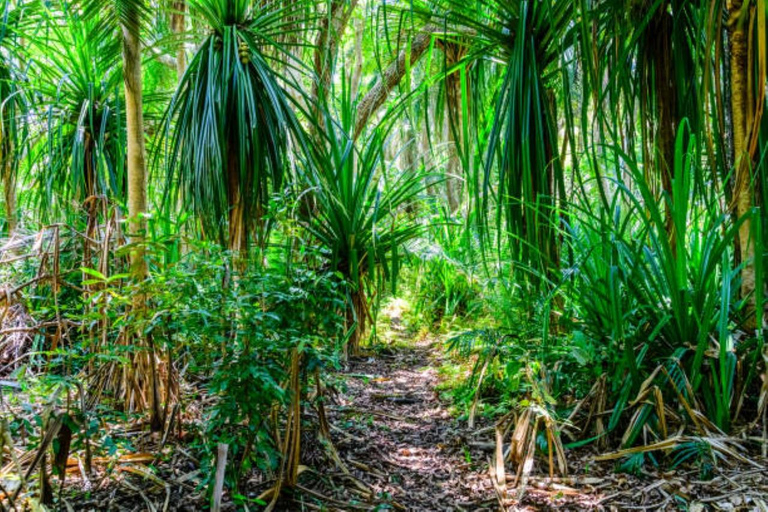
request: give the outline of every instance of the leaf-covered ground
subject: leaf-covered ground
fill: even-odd
[[[480,418],[472,429],[449,413],[449,404],[441,400],[436,390],[439,367],[445,354],[438,342],[429,339],[353,362],[347,373],[347,390],[340,395],[331,415],[336,447],[355,478],[374,491],[378,502],[394,509],[421,511],[466,511],[499,510],[502,502],[506,510],[664,510],[768,510],[768,466],[765,462],[749,465],[728,461],[715,471],[714,479],[701,479],[701,468],[684,466],[668,471],[650,471],[637,476],[615,473],[613,463],[596,463],[591,459],[599,453],[592,448],[568,451],[569,478],[549,478],[544,457],[538,457],[531,476],[522,487],[507,487],[499,500],[487,468],[495,448],[493,426]],[[322,495],[330,497],[338,504],[345,502],[363,505],[358,487],[343,485],[331,477],[317,477],[315,482]]]
[[[568,451],[569,478],[548,478],[546,461],[539,455],[524,486],[495,486],[488,469],[496,448],[492,421],[480,416],[473,428],[451,413],[451,404],[437,392],[440,382],[438,370],[446,357],[441,340],[427,337],[418,341],[401,342],[351,360],[343,372],[330,378],[325,401],[333,446],[319,441],[315,431],[304,430],[302,470],[297,489],[284,489],[276,511],[333,510],[483,511],[510,510],[768,510],[768,467],[763,460],[752,465],[723,463],[709,480],[701,480],[701,467],[683,467],[633,476],[616,473],[612,462],[594,463],[595,447]],[[70,465],[61,503],[61,510],[170,511],[201,510],[209,505],[199,484],[204,475],[199,463],[185,446],[186,440],[166,439],[130,429],[117,435],[134,437],[138,452],[112,461],[96,461],[97,475],[86,481],[76,463]],[[275,482],[255,472],[241,487],[238,506],[227,491],[223,510],[244,510],[243,503],[251,502],[250,511],[263,508],[254,501]],[[188,404],[187,422],[200,415],[209,399]],[[306,425],[317,425],[317,410],[305,409]]]
[[[426,341],[411,348],[379,353],[377,357],[353,362],[348,372],[347,389],[331,412],[337,448],[342,458],[349,461],[356,476],[374,490],[377,497],[387,499],[393,508],[413,510],[495,510],[496,499],[485,470],[485,453],[474,440],[470,431],[450,415],[447,403],[441,402],[435,389],[438,379],[434,352]]]

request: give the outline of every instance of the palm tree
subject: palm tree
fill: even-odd
[[[697,78],[703,75],[713,56],[706,35],[706,19],[700,2],[675,0],[652,1],[638,0],[596,0],[582,4],[581,43],[580,50],[584,67],[585,87],[592,96],[598,145],[612,141],[620,142],[634,158],[635,133],[638,129],[646,180],[667,205],[665,212],[668,234],[674,250],[676,237],[672,220],[672,173],[676,137],[680,123],[686,119],[695,134],[701,129],[703,80]]]
[[[301,222],[324,250],[332,269],[339,272],[350,286],[347,325],[353,327],[345,350],[356,354],[370,314],[366,291],[380,285],[387,279],[396,280],[399,264],[399,252],[407,242],[419,234],[422,226],[402,211],[424,188],[426,183],[423,174],[407,168],[398,176],[386,176],[384,157],[387,129],[379,126],[372,131],[370,137],[357,147],[351,133],[354,115],[342,115],[343,125],[337,124],[326,115],[325,129],[321,131],[323,144],[319,146],[311,163],[310,184],[316,208],[301,210]],[[349,109],[349,101],[343,108]]]
[[[17,61],[21,60],[13,51],[0,55],[0,175],[4,193],[4,205],[7,231],[10,236],[14,233],[18,221],[16,207],[16,185],[18,169],[27,135],[27,125],[24,114],[27,110],[25,91],[20,85],[23,77]],[[18,36],[16,29],[21,8],[13,8],[10,2],[6,0],[2,10],[0,24],[0,46],[9,49],[18,48]]]
[[[268,226],[264,222],[265,208],[273,191],[280,190],[289,174],[289,150],[304,140],[303,130],[295,114],[291,97],[278,79],[275,66],[282,63],[295,68],[300,67],[286,46],[274,42],[286,25],[295,23],[291,17],[301,7],[298,3],[285,8],[275,1],[258,6],[247,0],[189,0],[190,16],[195,16],[211,30],[192,58],[166,113],[166,164],[168,190],[177,178],[182,197],[198,217],[207,236],[216,237],[235,252],[245,254],[254,234],[258,243],[263,243]]]
[[[131,251],[131,260],[132,274],[137,281],[143,280],[147,274],[147,266],[143,242],[146,229],[147,193],[147,183],[144,114],[142,86],[141,28],[149,17],[149,7],[144,0],[82,0],[84,17],[97,20],[108,30],[119,30],[122,52],[123,78],[127,142],[126,153],[128,209],[133,247]]]
[[[124,183],[125,135],[121,113],[124,104],[120,93],[121,69],[116,64],[120,50],[119,43],[105,27],[96,21],[82,18],[78,13],[67,10],[59,14],[47,11],[42,14],[50,22],[44,38],[30,37],[31,44],[40,51],[40,57],[34,62],[35,79],[32,85],[45,106],[43,138],[37,148],[35,160],[39,166],[45,166],[49,172],[39,173],[40,184],[38,190],[40,205],[52,203],[49,198],[58,197],[61,209],[67,210],[70,201],[75,201],[86,209],[86,232],[90,235],[95,228],[100,198],[119,200],[124,197]]]
[[[759,190],[760,181],[754,168],[760,134],[761,121],[765,108],[766,67],[768,63],[766,44],[767,37],[765,3],[758,0],[728,0],[726,4],[728,15],[727,25],[730,47],[731,126],[735,175],[731,201],[733,210],[738,218],[746,217],[739,230],[738,246],[743,264],[741,286],[742,297],[748,299],[748,325],[756,327],[755,293],[762,295],[762,290],[756,290],[755,266],[764,264],[755,253],[755,238],[752,209],[756,205],[763,191]]]
[[[132,223],[132,232],[136,245],[131,254],[132,273],[137,281],[144,279],[147,274],[147,265],[142,244],[146,225],[145,214],[147,210],[147,188],[146,155],[144,133],[144,116],[142,86],[142,70],[140,31],[141,20],[147,15],[146,6],[143,0],[115,0],[115,11],[119,14],[120,27],[123,36],[122,43],[127,141],[128,213]]]
[[[120,36],[112,39],[120,44],[122,52],[125,124],[126,136],[127,199],[131,244],[130,259],[132,276],[135,284],[146,280],[148,269],[145,254],[144,240],[147,224],[145,216],[147,211],[147,183],[143,94],[142,87],[141,28],[149,18],[149,7],[144,0],[83,0],[83,18],[98,20],[99,24],[112,34],[119,32]],[[144,388],[145,395],[150,397],[148,401],[151,414],[150,422],[153,432],[162,429],[164,418],[161,408],[160,387],[157,376],[157,360],[153,343],[143,335],[136,333],[137,339],[148,349],[131,363],[138,376],[137,380]],[[146,298],[141,292],[133,295],[133,309],[139,317],[146,306]]]
[[[461,163],[466,169],[468,158],[466,152],[470,121],[468,117],[470,110],[468,103],[470,85],[468,67],[464,61],[470,45],[465,39],[458,42],[447,40],[440,42],[440,46],[443,51],[446,75],[444,80],[445,94],[445,111],[446,139],[450,145],[449,150],[449,158],[446,169],[446,194],[450,213],[455,213],[460,207],[463,194],[461,182],[454,177],[461,171]],[[454,69],[458,64],[460,69]]]
[[[500,229],[502,217],[506,218],[506,227],[511,236],[514,259],[544,275],[552,277],[559,264],[556,236],[558,228],[558,211],[565,196],[563,173],[558,149],[555,88],[562,54],[573,43],[570,35],[574,10],[568,2],[513,0],[497,0],[467,3],[457,0],[438,0],[433,10],[444,15],[429,14],[431,21],[443,16],[448,35],[457,30],[473,34],[472,45],[465,58],[500,74],[500,87],[494,92],[493,125],[487,140],[487,150],[483,174],[472,177],[481,191],[475,199],[476,206],[487,212],[493,200],[497,205],[497,224]],[[498,172],[498,180],[492,179],[494,169]],[[479,98],[467,100],[473,103],[483,101]],[[471,94],[481,94],[478,87]]]

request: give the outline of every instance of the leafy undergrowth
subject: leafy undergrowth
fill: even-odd
[[[569,477],[549,478],[545,452],[539,447],[527,476],[514,484],[515,476],[510,465],[502,486],[495,482],[490,471],[496,447],[494,422],[489,415],[479,414],[470,429],[465,418],[455,416],[452,402],[438,391],[447,384],[441,375],[449,365],[456,365],[456,357],[445,352],[443,341],[431,336],[408,341],[408,333],[394,325],[393,336],[398,332],[400,339],[354,360],[329,382],[326,407],[334,450],[318,441],[313,432],[305,430],[302,465],[297,488],[285,490],[276,510],[379,510],[467,511],[498,510],[500,501],[507,510],[661,509],[678,510],[762,510],[768,502],[768,473],[766,463],[714,459],[712,468],[685,461],[668,470],[642,468],[633,474],[618,472],[615,460],[595,462],[602,454],[595,445],[565,451]],[[65,485],[60,490],[56,476],[52,480],[54,491],[60,494],[65,510],[201,510],[208,506],[205,491],[199,485],[209,477],[188,447],[213,397],[187,392],[183,415],[168,432],[152,435],[140,424],[126,420],[94,434],[95,440],[112,442],[112,454],[94,458],[94,473],[87,479],[82,470],[82,449],[67,460]],[[274,483],[267,474],[253,470],[245,477],[239,493],[225,492],[224,510],[260,510],[260,498]],[[316,425],[316,412],[305,410],[306,425]],[[9,482],[3,482],[6,492],[14,492]],[[18,450],[22,463],[29,456]],[[652,456],[662,458],[661,449]],[[755,452],[751,460],[761,460]],[[335,452],[336,462],[329,454]]]
[[[395,510],[448,511],[584,509],[764,510],[768,501],[768,465],[760,453],[760,440],[746,430],[740,439],[675,436],[657,449],[615,453],[597,443],[565,445],[562,468],[557,465],[558,453],[549,453],[547,398],[537,410],[535,379],[526,384],[527,368],[518,368],[512,377],[520,380],[517,399],[497,392],[499,373],[512,367],[493,367],[486,382],[471,379],[483,355],[447,349],[456,344],[456,334],[438,336],[413,329],[405,319],[411,305],[404,300],[390,300],[382,310],[377,327],[378,343],[337,371],[326,374],[324,400],[310,400],[304,408],[298,485],[284,489],[274,510]],[[88,431],[88,444],[75,437],[67,461],[49,461],[63,469],[63,479],[54,471],[48,484],[63,510],[117,510],[188,511],[208,509],[213,466],[200,456],[207,418],[217,400],[203,381],[182,382],[183,399],[164,432],[152,434],[142,416],[103,411]],[[15,422],[5,426],[16,444],[6,459],[3,474],[13,474],[16,462],[30,468],[44,442],[34,436],[50,412],[50,400],[31,388],[14,387],[13,399],[4,402]],[[241,474],[239,489],[225,488],[223,510],[261,510],[268,502],[276,480],[268,465],[256,463]],[[553,407],[551,426],[556,435],[568,439],[568,424]],[[520,438],[533,440],[521,466],[516,461]],[[12,496],[19,487],[19,480],[3,479],[1,493]],[[61,434],[68,425],[65,417],[55,434],[54,453],[60,453]],[[328,436],[317,435],[322,416],[328,420]],[[90,452],[93,472],[86,476],[85,459]],[[534,421],[533,429],[523,427]]]

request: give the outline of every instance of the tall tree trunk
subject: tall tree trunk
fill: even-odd
[[[447,202],[450,215],[458,210],[459,202],[456,189],[457,183],[455,176],[459,166],[459,160],[456,145],[457,143],[454,136],[454,131],[451,127],[451,121],[448,115],[444,116],[443,131],[443,138],[446,142],[447,146],[447,154],[448,158],[445,169],[445,189]]]
[[[417,133],[410,119],[401,125],[401,143],[396,146],[393,144],[392,146],[402,148],[400,153],[401,167],[403,173],[413,173],[417,171],[419,166],[418,162],[418,148]],[[405,202],[404,209],[406,213],[415,213],[416,200],[412,199]]]
[[[144,131],[142,85],[141,46],[138,33],[132,31],[130,27],[123,26],[123,58],[127,145],[128,207],[130,240],[134,244],[130,254],[132,276],[136,283],[143,281],[147,276],[148,271],[143,244],[146,231],[147,191],[146,161]],[[150,426],[153,431],[161,431],[164,423],[157,390],[158,382],[154,345],[145,339],[140,342],[147,344],[146,360],[140,355],[134,364],[150,397]],[[145,298],[142,294],[136,294],[133,299],[135,309],[140,310],[146,307]]]
[[[238,156],[238,152],[235,145],[231,143],[228,160],[227,161],[227,187],[229,236],[228,241],[229,249],[237,259],[244,256],[248,248],[246,219],[244,213],[244,206],[242,201],[240,177],[240,164]],[[240,263],[244,262],[243,258]]]
[[[449,144],[448,152],[449,158],[446,169],[446,190],[449,207],[452,213],[456,212],[460,206],[462,195],[462,181],[457,177],[461,170],[461,153],[464,147],[464,132],[465,114],[462,100],[469,101],[462,89],[462,72],[456,71],[445,77],[446,109],[446,140]],[[467,46],[448,41],[443,41],[441,46],[445,54],[445,69],[450,69],[458,63],[466,56]]]
[[[7,154],[0,154],[0,163],[3,173],[2,179],[4,194],[4,201],[5,215],[7,226],[7,231],[10,237],[13,235],[17,227],[16,204],[16,183],[13,165],[11,158],[12,152],[9,148],[9,144],[2,144],[0,146],[7,151]]]
[[[420,168],[424,171],[431,165],[432,155],[432,151],[430,138],[427,127],[427,122],[419,123],[418,130],[420,135],[419,148],[421,163]],[[433,182],[433,178],[426,174],[424,178],[426,187],[426,192],[430,199],[430,201],[435,197],[436,193]],[[428,119],[430,115],[429,108],[429,101],[425,106],[425,115]]]
[[[732,200],[732,206],[738,218],[748,214],[753,206],[751,179],[752,157],[749,150],[749,144],[751,123],[748,96],[750,72],[748,30],[750,22],[749,0],[728,0],[727,5],[729,17],[728,26],[730,45],[730,74],[733,150],[733,160],[735,168],[735,176]],[[754,312],[755,270],[755,250],[751,234],[752,228],[751,218],[747,218],[740,226],[738,236],[738,246],[743,266],[741,274],[741,297],[750,297],[748,307]],[[754,317],[749,316],[754,323]]]
[[[312,84],[311,103],[310,107],[319,118],[319,110],[324,104],[323,99],[327,97],[331,85],[333,68],[339,42],[357,5],[360,0],[350,0],[347,7],[346,2],[338,0],[332,0],[329,5],[329,12],[321,18],[319,30],[315,44],[314,67],[317,78]]]
[[[172,31],[182,40],[182,35],[185,31],[185,24],[186,2],[183,0],[178,0],[173,4],[172,23]],[[178,46],[176,57],[176,64],[177,80],[180,81],[185,73],[187,65],[186,51],[183,43]]]
[[[676,252],[676,236],[673,218],[672,191],[672,183],[674,168],[675,139],[679,121],[677,113],[677,98],[673,65],[672,36],[674,20],[668,10],[667,2],[663,2],[657,9],[650,22],[649,35],[651,42],[648,47],[653,68],[653,84],[656,98],[656,141],[655,168],[661,179],[662,190],[668,199],[665,210],[665,226],[672,251]]]
[[[147,208],[147,198],[146,163],[144,131],[141,65],[141,49],[138,34],[134,34],[126,27],[122,27],[123,37],[123,56],[125,99],[127,142],[128,208],[131,241],[135,244],[131,252],[131,266],[133,277],[138,281],[144,279],[148,273],[143,244],[146,227],[145,215]]]
[[[186,71],[187,65],[187,59],[183,35],[186,29],[186,0],[176,0],[173,5],[172,17],[171,22],[173,31],[179,39],[178,43],[179,45],[176,51],[176,67],[177,83],[180,83]],[[187,244],[185,239],[188,232],[186,222],[180,226],[180,234],[179,249],[181,254],[185,255],[188,250]],[[180,192],[177,198],[177,211],[179,215],[185,210]]]

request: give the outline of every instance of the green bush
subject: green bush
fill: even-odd
[[[163,324],[175,351],[189,364],[195,379],[203,380],[206,394],[217,397],[205,412],[201,429],[200,447],[206,464],[213,465],[218,442],[229,444],[230,478],[235,485],[240,475],[254,467],[264,470],[275,470],[279,461],[279,453],[272,436],[275,426],[271,421],[274,408],[284,406],[291,398],[285,388],[289,375],[292,349],[297,349],[302,355],[304,376],[319,366],[334,366],[344,330],[343,322],[344,296],[342,284],[336,275],[315,272],[297,265],[288,272],[283,269],[268,270],[252,265],[239,272],[228,270],[229,255],[210,251],[191,252],[187,261],[172,268],[156,278],[153,295],[157,301],[154,318],[165,317]]]

